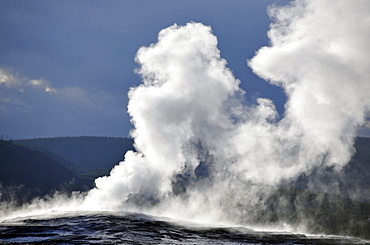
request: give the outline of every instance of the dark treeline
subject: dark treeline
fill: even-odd
[[[127,150],[134,150],[133,143],[133,139],[129,138],[101,137],[82,136],[80,137],[70,137],[38,138],[22,140],[12,140],[9,136],[0,141],[0,201],[12,201],[19,205],[23,203],[28,202],[34,198],[52,194],[56,191],[60,191],[70,193],[74,191],[88,190],[90,188],[94,187],[94,181],[97,177],[108,175],[113,166],[122,161]]]
[[[0,136],[0,140],[3,141],[12,141],[12,138],[8,135],[1,134]]]
[[[81,136],[79,137],[66,137],[44,138],[39,138],[23,140],[15,140],[14,143],[22,146],[40,151],[57,161],[81,177],[89,181],[91,187],[95,178],[109,174],[112,167],[122,161],[125,153],[129,150],[134,150],[133,146],[134,142],[132,138],[107,137]]]
[[[11,202],[15,205],[19,205],[30,201],[36,197],[43,197],[46,195],[52,195],[56,191],[67,193],[71,193],[73,191],[84,191],[88,189],[88,185],[79,177],[54,160],[40,152],[17,145],[16,145],[9,141],[0,141],[0,202]]]

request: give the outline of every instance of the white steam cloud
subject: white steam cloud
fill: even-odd
[[[289,132],[300,135],[304,147],[313,151],[311,155],[326,155],[328,163],[341,166],[347,163],[351,155],[350,147],[358,126],[363,124],[370,105],[370,88],[369,61],[370,47],[367,42],[370,38],[369,1],[338,1],[333,5],[328,1],[295,1],[289,6],[282,8],[270,8],[270,15],[276,20],[268,33],[272,46],[261,48],[249,64],[255,73],[274,84],[283,87],[288,96],[285,117],[282,123],[289,124]]]
[[[128,152],[125,160],[113,169],[110,176],[97,179],[95,189],[90,192],[86,202],[96,204],[103,209],[128,209],[131,204],[155,204],[168,212],[192,216],[213,212],[220,217],[230,216],[231,210],[241,204],[245,213],[247,205],[257,204],[258,195],[264,189],[297,177],[303,173],[308,173],[314,168],[330,166],[340,169],[349,161],[353,153],[353,143],[357,128],[364,123],[370,107],[369,51],[370,29],[370,4],[366,1],[338,1],[333,5],[332,1],[315,0],[311,1],[295,1],[285,7],[271,7],[269,12],[274,21],[269,32],[271,47],[262,47],[248,63],[255,73],[274,84],[283,87],[287,96],[284,116],[280,121],[272,101],[260,97],[256,106],[248,107],[243,104],[242,97],[244,93],[217,48],[217,40],[209,27],[199,23],[190,23],[185,26],[174,25],[161,31],[157,43],[140,49],[135,59],[140,66],[137,72],[143,77],[143,84],[129,91],[130,101],[128,107],[135,129],[132,133],[138,153]]]
[[[260,204],[264,191],[285,181],[293,180],[303,173],[308,173],[315,168],[330,166],[340,169],[349,161],[353,153],[353,143],[357,128],[364,123],[370,108],[369,50],[370,30],[370,5],[367,0],[339,1],[319,0],[305,1],[293,1],[289,6],[270,8],[269,12],[274,21],[269,32],[271,47],[262,47],[248,63],[256,74],[285,90],[287,97],[284,117],[280,119],[272,101],[260,97],[257,105],[249,107],[243,104],[244,91],[239,87],[240,80],[235,79],[217,47],[217,39],[212,33],[211,28],[199,23],[190,23],[184,26],[173,25],[159,32],[158,43],[140,49],[135,59],[141,67],[136,71],[143,77],[143,84],[130,90],[128,110],[135,128],[132,132],[137,152],[128,151],[123,161],[113,169],[110,175],[96,180],[96,187],[88,193],[83,206],[92,209],[117,210],[154,210],[158,213],[188,217],[223,219],[232,218],[246,219],[255,212],[256,205]]]

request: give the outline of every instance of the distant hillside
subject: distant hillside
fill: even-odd
[[[113,166],[122,161],[125,153],[129,150],[134,150],[133,143],[133,139],[127,138],[99,137],[68,137],[46,138],[22,140],[12,141],[15,143],[23,146],[41,151],[56,161],[62,164],[73,171],[79,176],[89,181],[92,187],[94,179],[100,176],[108,175]],[[332,181],[340,180],[340,187],[343,193],[357,193],[359,199],[363,199],[370,200],[370,138],[364,138],[358,137],[355,144],[356,152],[349,164],[345,166],[343,173],[339,176],[329,169],[323,173],[321,170],[319,175],[314,176],[318,181],[334,179]],[[307,189],[307,179],[303,174],[296,185],[298,189]]]
[[[357,199],[368,200],[366,201],[370,202],[370,138],[357,138],[355,146],[356,152],[349,163],[344,168],[344,179],[345,185],[347,189],[347,192],[354,192],[356,189],[357,195],[362,197]]]
[[[8,201],[12,200],[20,204],[30,200],[35,197],[41,197],[47,194],[53,194],[54,190],[70,192],[76,190],[85,190],[87,187],[85,183],[78,177],[70,171],[55,161],[40,152],[16,145],[10,142],[0,141],[0,201]]]
[[[65,166],[83,178],[92,182],[96,177],[109,174],[110,169],[124,159],[124,154],[129,150],[134,150],[133,143],[134,143],[133,139],[127,138],[101,137],[82,136],[80,137],[63,137],[20,140],[12,141],[16,144],[41,151],[47,155]]]

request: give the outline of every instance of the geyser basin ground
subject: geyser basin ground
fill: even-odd
[[[22,243],[43,244],[47,243],[68,244],[79,244],[83,243],[96,244],[115,244],[119,243],[130,244],[242,244],[314,244],[318,245],[341,244],[370,244],[355,238],[322,235],[316,236],[294,233],[274,231],[258,231],[242,227],[214,226],[208,226],[188,223],[185,225],[169,219],[164,220],[157,217],[153,217],[141,214],[127,213],[93,212],[95,213],[66,214],[65,215],[46,218],[38,217],[32,217],[22,220],[14,220],[10,223],[4,222],[0,224],[0,242],[5,243]]]

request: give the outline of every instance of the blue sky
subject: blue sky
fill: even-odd
[[[290,1],[257,0],[242,0],[220,1],[210,0],[198,1],[140,1],[54,1],[0,0],[0,70],[7,81],[0,84],[0,133],[16,139],[21,138],[89,135],[114,136],[127,136],[132,125],[127,114],[127,93],[130,87],[140,85],[140,77],[133,72],[137,65],[134,60],[135,54],[140,47],[156,42],[158,31],[175,23],[182,25],[190,21],[201,22],[212,27],[213,33],[217,36],[222,57],[226,59],[236,78],[241,80],[241,86],[246,92],[246,103],[253,103],[257,97],[265,97],[273,100],[279,112],[282,113],[285,96],[281,88],[271,85],[254,75],[245,60],[252,58],[258,49],[269,44],[267,33],[271,21],[266,10],[270,4],[285,4]]]

